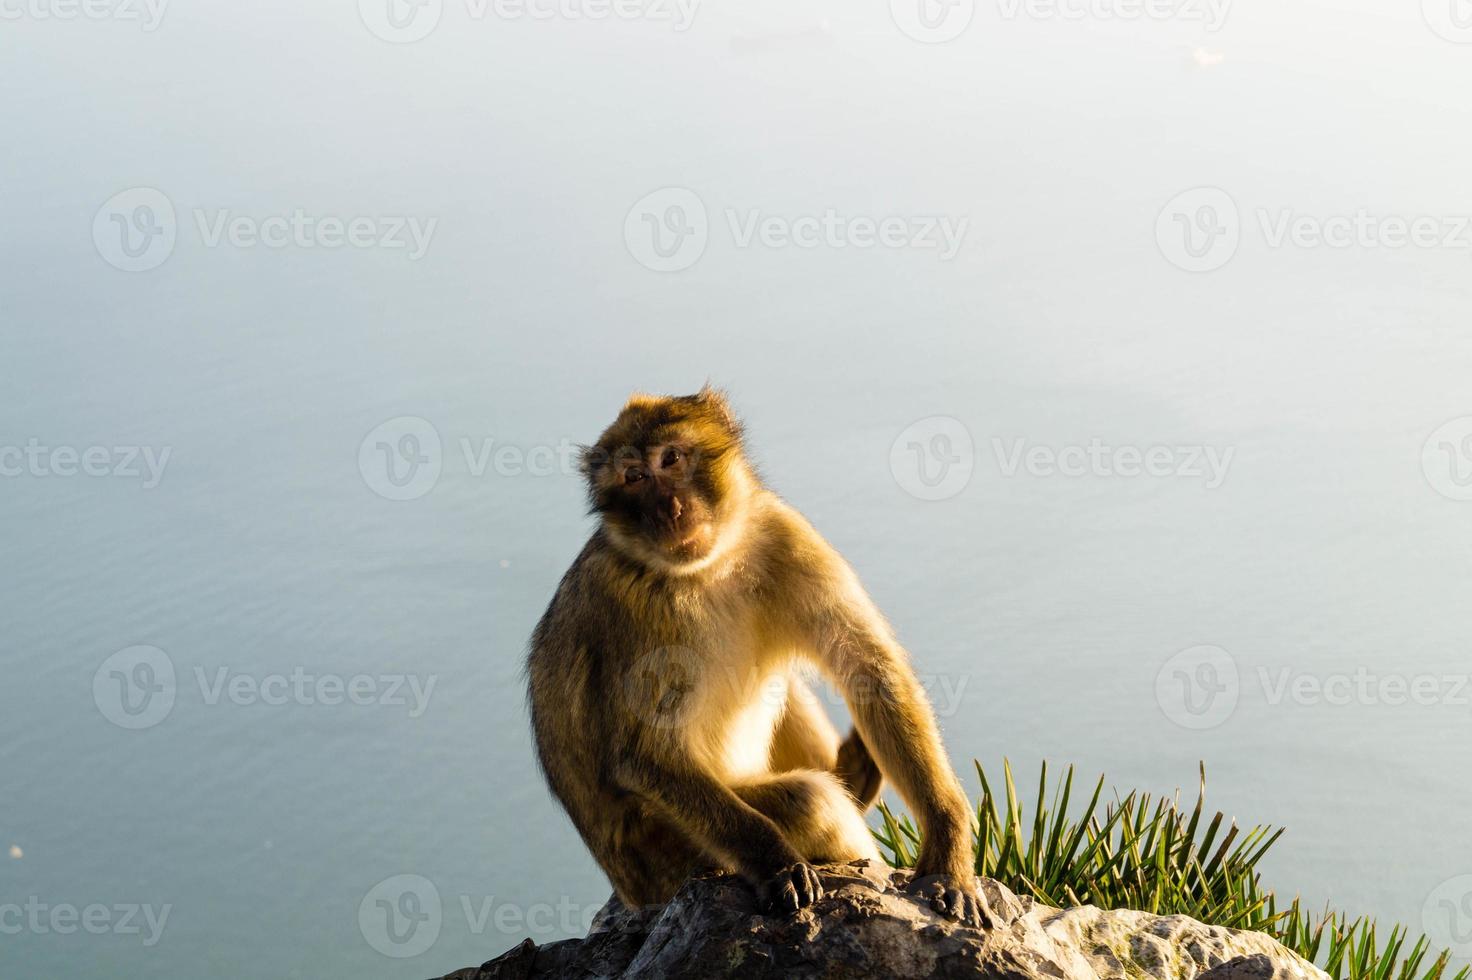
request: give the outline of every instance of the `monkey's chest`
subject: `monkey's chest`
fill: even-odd
[[[786,711],[790,681],[788,671],[784,668],[769,670],[750,669],[744,677],[718,678],[704,693],[702,710],[691,732],[692,750],[703,757],[710,768],[729,779],[758,776],[769,771],[771,754],[776,729]]]

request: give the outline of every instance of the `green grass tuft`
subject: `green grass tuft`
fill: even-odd
[[[1104,777],[1095,783],[1087,803],[1074,816],[1074,769],[1071,765],[1048,796],[1048,763],[1041,764],[1035,807],[1029,817],[1016,789],[1010,764],[1004,761],[1002,794],[997,793],[980,763],[975,763],[982,791],[974,816],[975,871],[1056,908],[1087,904],[1105,909],[1130,908],[1162,915],[1184,914],[1209,924],[1265,932],[1340,980],[1470,980],[1472,966],[1447,977],[1450,952],[1444,951],[1428,962],[1431,947],[1424,936],[1408,946],[1409,931],[1399,925],[1382,934],[1374,921],[1329,910],[1317,914],[1305,909],[1297,898],[1281,911],[1275,893],[1263,888],[1257,865],[1284,831],[1258,825],[1244,832],[1220,812],[1206,816],[1204,766],[1194,807],[1184,810],[1179,799],[1134,793],[1104,801]],[[895,815],[882,801],[878,808],[883,826],[873,832],[894,867],[912,867],[921,837],[909,817]]]

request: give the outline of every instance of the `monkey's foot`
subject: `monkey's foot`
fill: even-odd
[[[882,774],[857,730],[852,730],[838,750],[835,771],[861,811],[867,810],[878,796],[882,785]]]

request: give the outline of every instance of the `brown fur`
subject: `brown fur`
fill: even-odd
[[[723,397],[709,388],[689,397],[634,396],[584,459],[591,501],[602,522],[565,576],[533,636],[528,666],[533,727],[540,763],[555,794],[626,905],[666,902],[692,870],[713,865],[739,872],[758,887],[768,905],[795,910],[817,898],[820,886],[806,863],[879,857],[861,814],[879,793],[881,769],[917,815],[925,836],[914,879],[941,912],[978,923],[985,913],[971,874],[969,808],[943,750],[931,709],[902,649],[847,564],[798,513],[761,485],[744,457],[741,427]],[[847,699],[857,729],[842,743],[797,668],[815,666]]]

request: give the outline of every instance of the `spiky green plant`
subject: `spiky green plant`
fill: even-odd
[[[1131,908],[1163,915],[1184,914],[1210,924],[1265,932],[1340,980],[1445,980],[1451,953],[1444,951],[1428,964],[1429,942],[1424,936],[1407,949],[1408,930],[1396,925],[1382,941],[1373,921],[1328,910],[1315,915],[1296,900],[1279,912],[1277,895],[1263,887],[1257,865],[1284,831],[1256,825],[1245,832],[1219,812],[1207,818],[1204,766],[1195,806],[1185,811],[1178,796],[1157,798],[1138,792],[1102,803],[1105,781],[1101,775],[1086,805],[1073,816],[1074,768],[1070,765],[1049,798],[1047,762],[1041,766],[1035,807],[1027,818],[1009,763],[1003,760],[1003,793],[998,796],[979,761],[975,764],[982,790],[973,821],[976,873],[999,880],[1013,890],[1057,907],[1090,904],[1104,909]],[[908,816],[896,816],[882,801],[878,806],[882,826],[873,832],[895,867],[912,867],[921,836]],[[1472,969],[1464,967],[1448,980],[1470,980]]]

